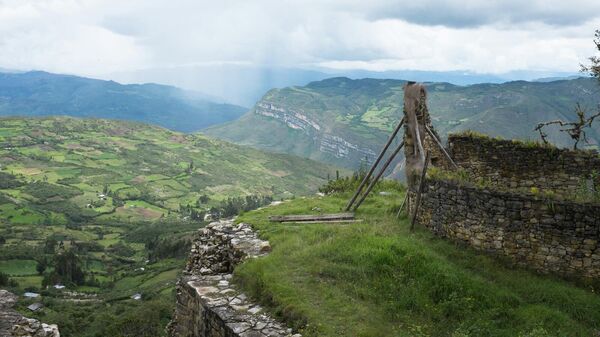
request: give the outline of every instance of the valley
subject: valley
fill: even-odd
[[[44,306],[43,320],[59,324],[62,336],[101,336],[121,334],[127,320],[134,319],[147,326],[151,334],[163,330],[171,315],[175,282],[187,256],[192,235],[208,221],[241,213],[281,199],[314,193],[336,170],[329,166],[286,155],[270,154],[197,135],[188,135],[141,123],[64,117],[40,118],[0,118],[0,283],[17,293],[32,292],[42,296],[19,301],[17,309],[30,316],[26,306],[40,301]],[[61,271],[66,264],[70,272]]]

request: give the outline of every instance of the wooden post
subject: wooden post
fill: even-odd
[[[402,141],[388,159],[380,171],[377,175],[371,182],[364,193],[354,207],[353,210],[354,212],[359,207],[366,198],[379,179],[384,173],[387,168],[393,160],[395,157],[403,147],[404,145],[404,141]]]
[[[396,218],[399,218],[400,214],[404,207],[407,202],[409,195],[408,191],[407,189],[405,196],[405,197],[396,215]]]
[[[422,172],[418,190],[414,207],[415,207],[415,209],[412,217],[411,222],[410,230],[413,231],[420,204],[422,191],[423,191],[426,173],[428,165],[429,159],[429,151],[426,155],[425,161]]]
[[[372,166],[367,174],[363,179],[352,197],[349,201],[345,208],[346,211],[349,211],[358,196],[362,191],[366,183],[369,179],[386,152],[402,126],[405,120],[403,117],[390,136],[387,142],[379,154],[378,157]]]
[[[457,165],[450,156],[444,148],[440,141],[437,138],[430,128],[426,125],[425,126],[426,130],[430,136],[434,139],[435,143],[436,143],[443,153],[453,166],[456,170],[458,170],[458,166]]]

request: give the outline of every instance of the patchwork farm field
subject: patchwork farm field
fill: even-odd
[[[95,336],[122,335],[130,319],[149,321],[137,323],[156,327],[156,335],[163,334],[164,326],[172,311],[174,286],[187,254],[191,235],[208,220],[233,215],[259,207],[274,200],[313,193],[336,171],[332,167],[287,155],[270,154],[197,135],[188,135],[144,124],[115,121],[54,117],[50,118],[0,118],[0,273],[6,281],[1,285],[21,294],[26,291],[41,293],[41,298],[21,301],[20,308],[30,316],[44,315],[44,322],[59,323],[63,336]],[[41,314],[26,312],[25,306],[41,299],[46,307]],[[153,307],[152,314],[138,314]],[[141,301],[131,298],[141,293]]]

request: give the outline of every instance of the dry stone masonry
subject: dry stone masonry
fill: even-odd
[[[0,337],[61,337],[57,325],[50,325],[42,323],[35,319],[27,318],[16,312],[13,308],[17,301],[18,297],[15,295],[5,290],[0,290]]]
[[[270,316],[257,304],[252,301],[230,284],[234,267],[245,259],[265,256],[271,249],[269,243],[258,238],[257,234],[246,224],[235,225],[231,219],[212,223],[199,231],[198,238],[194,241],[184,276],[179,280],[177,290],[177,304],[174,318],[168,328],[170,336],[176,337],[302,337],[298,334],[293,334],[291,330]]]
[[[460,168],[468,172],[468,181],[445,179],[435,175],[427,178],[418,215],[419,222],[437,235],[468,244],[476,249],[510,257],[517,264],[529,267],[544,273],[600,278],[600,204],[592,202],[577,202],[568,200],[584,186],[596,188],[600,185],[595,172],[600,172],[600,158],[595,151],[574,151],[470,135],[451,135],[448,142],[451,155]],[[410,186],[411,194],[415,194],[416,186]],[[474,184],[473,181],[484,181],[484,184]]]
[[[425,184],[419,216],[419,221],[436,234],[467,244],[477,249],[510,257],[518,264],[546,273],[558,273],[564,275],[578,275],[600,279],[600,250],[599,246],[600,232],[600,205],[594,204],[563,201],[551,201],[532,195],[503,192],[464,185],[456,182],[428,179]]]
[[[588,151],[553,148],[509,140],[495,139],[473,135],[451,135],[448,140],[449,150],[455,162],[474,177],[482,178],[491,183],[504,188],[530,190],[533,186],[541,191],[549,191],[561,196],[573,196],[579,189],[593,183],[600,187],[600,157],[596,151]]]

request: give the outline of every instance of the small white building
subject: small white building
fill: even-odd
[[[43,308],[43,304],[41,303],[37,302],[28,306],[27,308],[31,311],[35,312],[41,310]]]
[[[23,295],[24,297],[29,298],[36,298],[40,296],[40,294],[32,292],[25,292]]]
[[[138,293],[135,294],[130,297],[134,300],[141,300],[142,298],[142,294]]]

